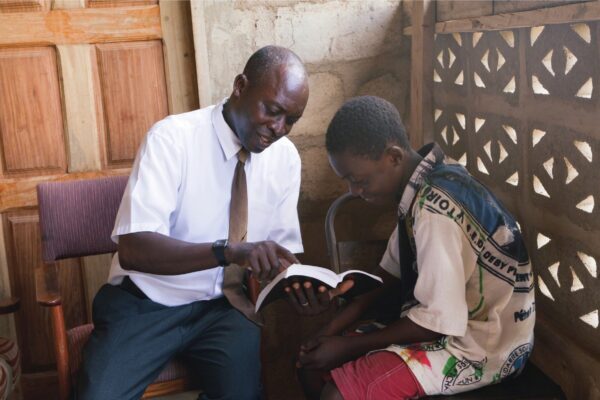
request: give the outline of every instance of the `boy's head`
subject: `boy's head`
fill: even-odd
[[[382,204],[398,201],[397,195],[402,191],[414,169],[415,153],[410,146],[406,131],[396,108],[386,100],[373,96],[363,96],[350,99],[338,110],[328,127],[326,135],[326,146],[331,166],[338,176],[348,181],[351,192],[370,202]]]

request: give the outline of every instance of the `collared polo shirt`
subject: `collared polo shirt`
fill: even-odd
[[[535,305],[532,268],[519,227],[512,216],[490,191],[473,178],[462,166],[446,158],[438,145],[429,145],[418,151],[424,157],[414,172],[402,195],[398,210],[399,215],[409,218],[414,236],[418,277],[414,289],[415,303],[406,314],[406,318],[425,328],[446,335],[438,341],[407,346],[394,344],[386,349],[401,356],[428,395],[459,393],[493,383],[520,372],[532,351],[535,316]],[[401,278],[397,227],[390,239],[387,251],[379,265],[393,276]]]
[[[241,142],[225,121],[222,112],[225,100],[217,105],[186,113],[167,117],[152,127],[140,147],[117,216],[111,239],[118,243],[119,235],[142,231],[155,232],[180,240],[193,243],[209,243],[228,237],[229,210],[233,177]],[[297,212],[301,170],[300,157],[294,145],[285,136],[260,153],[252,153],[245,165],[248,193],[248,242],[273,240],[295,254],[303,251]],[[113,258],[108,283],[119,284],[126,275],[153,301],[168,306],[176,306],[200,300],[207,300],[222,297],[223,266],[179,275],[155,275],[121,268],[117,253]]]

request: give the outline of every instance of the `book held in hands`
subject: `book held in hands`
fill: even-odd
[[[382,279],[375,275],[359,270],[349,270],[342,273],[338,274],[329,269],[314,266],[298,264],[293,264],[285,270],[281,272],[268,284],[264,288],[260,293],[257,300],[255,308],[257,312],[264,306],[276,300],[287,296],[284,290],[284,286],[288,286],[295,281],[302,283],[310,281],[315,289],[323,285],[329,289],[333,289],[340,283],[346,279],[352,279],[355,285],[340,297],[351,298],[377,288],[382,285]]]

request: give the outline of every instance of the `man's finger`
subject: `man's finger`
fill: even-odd
[[[258,256],[258,258],[260,265],[260,273],[259,280],[264,280],[268,278],[270,274],[271,269],[271,265],[269,261],[268,256],[264,252],[260,252]]]
[[[258,259],[256,255],[252,254],[248,257],[248,265],[250,268],[254,277],[258,279],[259,279],[260,273],[260,267]]]
[[[272,248],[268,247],[266,255],[271,266],[269,276],[268,278],[271,279],[275,277],[278,273],[279,271],[279,267],[281,263],[279,258],[276,253]]]
[[[288,260],[283,258],[279,258],[279,264],[278,271],[281,272],[282,272],[290,266],[291,264]]]
[[[289,261],[291,264],[300,263],[300,262],[295,255],[285,248],[277,244],[276,245],[276,251],[279,256],[280,257],[285,259]]]
[[[348,279],[349,280],[345,280],[339,284],[338,285],[337,287],[329,291],[330,299],[334,299],[333,298],[344,294],[354,286],[354,280]]]

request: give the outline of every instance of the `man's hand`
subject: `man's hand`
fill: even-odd
[[[307,281],[302,284],[298,282],[294,282],[289,286],[283,288],[288,295],[288,301],[298,314],[306,316],[319,314],[329,309],[332,299],[347,292],[355,285],[353,280],[348,279],[340,283],[336,288],[329,290],[324,286],[319,286],[316,293],[311,282]]]
[[[285,248],[272,241],[263,241],[259,242],[230,243],[225,250],[225,257],[228,262],[242,266],[249,267],[252,271],[253,276],[260,280],[272,279],[280,272],[280,268],[286,269],[290,264],[299,263],[298,259],[289,251]]]
[[[317,338],[312,339],[301,345],[299,356],[296,365],[299,368],[328,370],[335,368],[350,360],[354,357],[352,345],[353,338],[340,336],[321,336]]]

